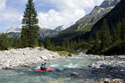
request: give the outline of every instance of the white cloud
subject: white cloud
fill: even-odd
[[[89,9],[93,9],[95,5],[99,5],[101,4],[103,0],[34,0],[35,6],[37,10],[38,14],[39,24],[41,28],[50,28],[52,29],[56,27],[61,25],[68,26],[69,26],[74,23],[86,14],[86,10]],[[4,29],[1,27],[5,27],[6,29],[14,26],[17,27],[21,25],[21,22],[23,17],[23,13],[28,0],[0,0],[0,29]],[[42,11],[45,10],[44,12]],[[40,8],[41,6],[41,10]]]
[[[6,1],[8,0],[0,0],[0,11],[5,9],[6,5]]]
[[[3,11],[2,11],[0,15],[1,19],[0,18],[1,21],[5,21],[6,19],[6,21],[15,22],[20,22],[22,19],[22,15],[18,10],[12,9],[8,9]]]
[[[54,28],[60,25],[70,26],[71,24],[75,23],[75,22],[86,14],[86,11],[85,11],[88,7],[88,9],[91,8],[91,9],[94,8],[95,5],[99,5],[101,4],[103,0],[46,0],[50,3],[55,5],[58,10],[59,11],[57,11],[53,9],[51,9],[47,12],[46,13],[40,12],[38,14],[39,23],[40,27],[49,28]]]

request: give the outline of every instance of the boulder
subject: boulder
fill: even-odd
[[[100,80],[103,81],[105,83],[111,83],[111,79],[107,78],[104,78]]]
[[[76,72],[72,72],[70,76],[80,77],[84,77]]]
[[[70,57],[73,55],[69,54],[67,55]]]
[[[44,60],[48,60],[49,59],[45,56],[41,56],[40,58]]]
[[[54,71],[56,70],[53,69],[49,70],[49,72],[56,72]]]

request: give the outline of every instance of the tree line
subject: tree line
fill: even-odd
[[[125,54],[124,49],[125,51],[125,18],[124,18],[120,21],[114,26],[110,29],[109,30],[108,24],[105,18],[103,21],[101,30],[97,31],[95,35],[94,43],[91,49],[88,49],[90,50],[86,53],[99,54],[107,54],[105,55],[112,54],[118,54],[116,55],[121,54]]]
[[[10,48],[17,48],[21,47],[21,44],[17,37],[13,38],[14,37],[8,38],[7,36],[7,32],[6,34],[2,33],[0,36],[0,50],[6,50]]]

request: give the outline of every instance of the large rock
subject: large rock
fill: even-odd
[[[79,78],[84,77],[76,72],[72,72],[70,76],[81,77]]]
[[[49,70],[49,72],[56,72],[54,71],[56,70],[53,69]]]
[[[73,55],[69,54],[67,55],[70,57]]]
[[[47,60],[49,59],[45,56],[41,56],[40,58],[46,61]]]

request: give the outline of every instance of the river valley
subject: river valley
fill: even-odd
[[[37,72],[37,68],[38,70],[41,64],[42,63],[40,63],[36,65],[33,65],[29,67],[24,67],[12,69],[4,69],[0,70],[0,82],[3,83],[85,83],[83,82],[88,83],[100,83],[100,79],[104,77],[106,75],[103,73],[98,73],[94,74],[92,73],[90,68],[87,66],[95,61],[95,59],[93,59],[89,56],[85,54],[78,54],[80,55],[65,58],[47,62],[47,65],[45,66],[52,67],[53,70],[56,70],[52,72]],[[72,76],[70,75],[74,72],[76,72],[82,76],[83,77],[77,78],[79,77]]]

